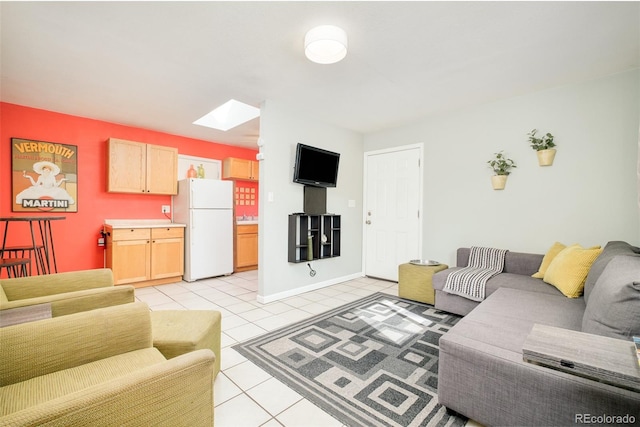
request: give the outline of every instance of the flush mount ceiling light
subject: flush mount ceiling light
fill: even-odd
[[[308,59],[314,62],[322,64],[330,64],[338,62],[346,56],[347,50],[347,36],[345,31],[338,27],[330,25],[322,25],[314,28],[308,31],[305,37],[305,54]]]
[[[260,115],[260,109],[238,101],[233,98],[209,113],[192,123],[194,124],[204,126],[224,131],[228,130],[255,118]]]

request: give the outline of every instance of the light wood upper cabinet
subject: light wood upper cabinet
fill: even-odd
[[[145,191],[146,187],[146,144],[130,141],[120,140],[112,138],[108,142],[107,173],[108,171],[107,187],[107,191],[112,192],[133,192],[140,193]]]
[[[161,146],[110,138],[108,142],[107,187],[108,192],[158,194],[177,195],[177,174],[178,152],[177,148]]]
[[[223,170],[222,177],[225,179],[231,179],[255,181],[259,181],[259,162],[246,159],[232,158],[227,158],[223,160]]]
[[[147,192],[154,194],[164,194],[177,195],[177,176],[178,154],[178,149],[171,147],[152,145],[147,144],[147,167],[146,172]]]

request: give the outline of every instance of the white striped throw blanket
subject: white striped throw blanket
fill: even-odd
[[[452,272],[447,276],[443,290],[445,292],[461,296],[476,301],[482,301],[485,297],[485,286],[487,281],[492,277],[502,272],[504,266],[504,262],[507,250],[493,248],[477,247],[471,247],[468,267],[464,267]]]

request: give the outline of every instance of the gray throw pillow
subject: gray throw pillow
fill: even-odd
[[[609,262],[614,257],[620,255],[635,255],[640,254],[640,248],[635,247],[624,241],[609,241],[606,245],[602,252],[592,265],[585,281],[584,292],[585,303],[588,303],[591,292],[595,284]]]
[[[629,340],[632,335],[640,336],[640,257],[619,255],[610,260],[594,286],[587,304],[583,318],[582,331],[588,333]]]

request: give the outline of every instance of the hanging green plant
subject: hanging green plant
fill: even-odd
[[[536,138],[537,129],[533,129],[529,134],[529,140],[531,147],[536,151],[538,151],[550,149],[556,146],[554,142],[554,137],[551,133],[547,133],[540,138]]]
[[[498,152],[494,154],[494,158],[486,162],[496,175],[508,175],[511,173],[511,169],[517,167],[515,162],[511,159],[506,157],[503,153],[503,151]]]
[[[493,171],[495,175],[491,176],[491,180],[494,190],[502,190],[505,188],[507,179],[512,169],[517,167],[515,163],[512,159],[506,157],[502,151],[494,154],[494,158],[486,162]]]
[[[556,154],[554,139],[554,137],[550,132],[540,138],[536,138],[537,129],[533,129],[529,134],[529,141],[531,146],[537,153],[538,161],[540,166],[548,166],[552,165]]]

